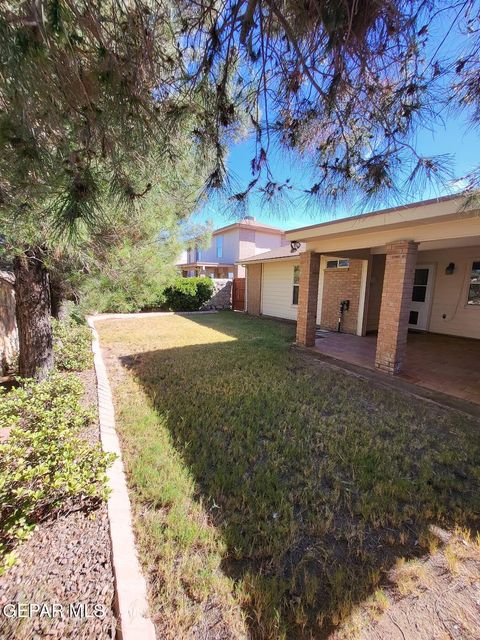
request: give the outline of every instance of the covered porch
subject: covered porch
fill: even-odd
[[[409,333],[407,337],[405,360],[404,365],[399,377],[420,386],[456,397],[480,405],[480,340],[427,333]],[[370,369],[375,369],[375,358],[377,343],[377,335],[359,336],[319,330],[316,335],[314,350],[322,354],[346,362]]]
[[[480,244],[480,216],[477,210],[465,211],[458,200],[451,197],[296,230],[286,233],[292,245],[301,243],[306,248],[300,256],[296,344],[316,348],[326,354],[358,365],[397,375],[424,386],[476,402],[480,401]],[[328,333],[318,332],[319,327]]]

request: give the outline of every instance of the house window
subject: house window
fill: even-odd
[[[474,261],[472,264],[472,269],[471,269],[467,304],[472,305],[480,305],[480,261]]]
[[[418,324],[418,320],[419,312],[417,311],[410,311],[409,316],[409,324],[412,325],[416,325]]]
[[[429,269],[418,268],[415,270],[414,283],[412,293],[412,301],[419,302],[425,302],[426,298],[427,289],[429,273]]]
[[[300,268],[298,265],[294,266],[293,275],[293,285],[292,304],[294,305],[298,305],[299,291],[300,269]]]
[[[217,258],[222,258],[223,256],[223,237],[221,236],[217,236],[216,239],[216,252]]]
[[[196,261],[201,261],[202,259],[202,250],[201,248],[197,248],[196,251]]]
[[[337,260],[328,260],[326,264],[327,269],[348,268],[350,265],[349,259],[339,259]]]

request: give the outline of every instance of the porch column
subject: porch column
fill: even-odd
[[[378,369],[391,374],[395,374],[401,371],[405,359],[408,328],[409,309],[411,300],[414,276],[417,257],[417,243],[410,241],[401,241],[387,245],[387,250],[380,313],[375,364]]]
[[[316,323],[320,262],[321,254],[309,251],[300,254],[300,275],[296,339],[297,343],[303,346],[315,346]]]

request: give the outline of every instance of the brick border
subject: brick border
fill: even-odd
[[[94,323],[98,317],[87,317],[88,324],[92,331],[92,349],[94,356],[94,363],[97,381],[98,407],[101,443],[104,451],[115,453],[117,458],[108,471],[108,480],[111,493],[107,504],[112,550],[112,562],[115,581],[115,612],[120,624],[117,634],[120,640],[156,640],[155,628],[149,617],[146,581],[142,573],[136,549],[132,524],[131,507],[121,454],[120,444],[116,431],[114,410],[111,390],[97,332]]]
[[[201,315],[205,315],[219,313],[215,310],[206,310],[202,311],[171,312],[149,312],[127,313],[109,313],[97,314],[93,316],[88,316],[87,319],[90,323],[90,320],[94,321],[112,319],[128,319],[152,317],[158,317],[180,315],[178,316]]]

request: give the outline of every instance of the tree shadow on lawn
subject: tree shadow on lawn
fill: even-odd
[[[456,525],[477,531],[479,507],[478,424],[472,419],[403,394],[386,390],[289,349],[291,327],[272,332],[252,329],[237,334],[234,324],[229,329],[237,341],[175,348],[124,356],[120,359],[142,385],[159,415],[165,419],[174,444],[195,480],[197,492],[228,548],[223,564],[223,571],[238,581],[253,638],[322,638],[383,583],[398,557],[411,558],[427,554],[432,539],[427,527],[433,524],[449,529]]]

